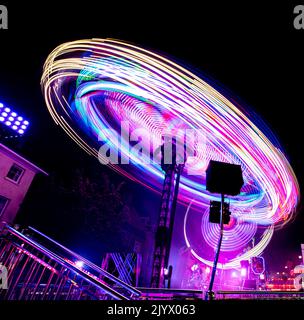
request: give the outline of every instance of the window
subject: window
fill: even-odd
[[[24,171],[24,169],[20,167],[15,164],[13,164],[10,169],[7,175],[7,178],[18,183],[19,182],[22,175]]]
[[[4,211],[5,208],[9,200],[10,199],[8,199],[5,197],[0,195],[0,217]]]

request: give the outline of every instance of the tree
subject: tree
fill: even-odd
[[[68,172],[55,172],[41,182],[34,183],[30,193],[26,200],[18,217],[19,222],[28,225],[33,225],[67,245],[81,253],[85,251],[88,255],[101,257],[102,253],[114,251],[133,251],[134,242],[144,236],[144,232],[139,215],[133,205],[132,193],[128,189],[128,183],[110,172],[102,171],[98,166],[91,166],[87,168],[76,168]]]

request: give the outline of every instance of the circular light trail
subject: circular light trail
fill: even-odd
[[[232,209],[231,223],[224,226],[224,232],[218,266],[221,269],[231,269],[240,267],[240,261],[245,260],[249,260],[251,257],[258,256],[262,253],[271,240],[274,230],[273,224],[267,227],[256,224],[243,221],[242,212],[240,212],[236,208]],[[207,207],[199,212],[196,210],[192,210],[193,201],[191,201],[186,211],[184,219],[184,238],[187,246],[190,250],[193,256],[206,265],[213,266],[214,251],[217,247],[220,234],[220,225],[209,222],[209,211]]]
[[[237,208],[234,214],[236,222],[228,242],[223,244],[228,251],[235,244],[244,245],[259,226],[264,226],[267,230],[273,226],[281,226],[292,217],[299,199],[299,187],[292,169],[280,148],[268,134],[269,130],[265,125],[257,127],[258,119],[248,114],[205,81],[183,67],[160,55],[128,43],[116,40],[104,39],[89,39],[65,43],[57,47],[48,57],[45,63],[41,83],[43,92],[48,109],[55,122],[89,154],[103,159],[99,152],[100,140],[119,151],[119,156],[129,158],[129,165],[108,163],[110,167],[123,175],[156,191],[161,191],[163,180],[163,173],[158,163],[151,161],[147,163],[139,155],[139,149],[134,149],[129,137],[122,135],[122,122],[127,122],[131,135],[138,129],[142,129],[149,134],[149,139],[159,147],[163,135],[177,135],[188,130],[194,130],[196,134],[195,138],[188,141],[187,147],[190,152],[180,182],[179,200],[186,204],[191,203],[199,210],[208,208],[210,200],[219,200],[218,195],[210,194],[205,187],[205,171],[211,159],[238,164],[242,166],[244,182],[240,195],[230,198],[231,207]],[[212,234],[216,234],[216,229],[207,225],[203,219],[201,227],[210,246],[215,246]],[[156,150],[143,138],[141,145],[141,155],[147,155]],[[240,232],[242,240],[238,241],[236,235],[232,236],[233,232]],[[116,134],[117,131],[121,136],[118,140]]]

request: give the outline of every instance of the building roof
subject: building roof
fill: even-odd
[[[4,153],[5,154],[12,159],[13,159],[19,163],[22,164],[29,169],[33,170],[36,173],[41,173],[47,175],[49,174],[40,168],[23,157],[12,150],[6,146],[0,143],[0,153]]]

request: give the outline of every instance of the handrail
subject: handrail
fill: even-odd
[[[116,291],[111,288],[105,284],[89,276],[84,272],[76,267],[72,264],[66,261],[57,255],[47,249],[43,246],[37,243],[34,240],[30,239],[21,233],[10,226],[6,225],[7,230],[10,232],[20,239],[32,246],[36,249],[40,251],[47,256],[52,259],[53,259],[63,266],[73,270],[74,272],[87,281],[93,285],[98,287],[103,290],[114,298],[116,299],[129,300],[128,298]]]
[[[129,290],[134,294],[137,296],[141,296],[141,292],[135,288],[126,283],[120,279],[114,276],[110,273],[95,265],[95,264],[76,253],[59,243],[55,240],[48,236],[47,236],[40,231],[30,226],[27,228],[38,234],[44,238],[48,240],[73,256],[79,260],[83,262],[91,268],[98,272],[99,273],[109,278],[113,281],[120,284],[121,285]]]
[[[19,244],[13,243],[13,247],[14,246],[19,250],[21,251],[28,256],[31,256],[31,253],[27,250],[20,246]],[[40,260],[39,262],[40,264],[43,263],[43,265],[48,266],[50,268],[52,268],[50,264],[38,258],[34,258]],[[86,293],[92,297],[94,297],[94,296],[90,291],[86,290],[84,290]],[[72,284],[73,282],[73,280],[69,279],[67,279],[67,282]],[[58,274],[59,272],[56,270],[55,272]]]

